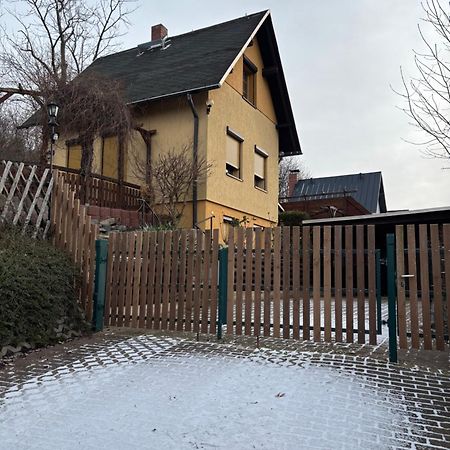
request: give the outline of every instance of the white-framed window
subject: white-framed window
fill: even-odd
[[[231,176],[236,178],[241,179],[241,163],[242,143],[244,139],[236,132],[227,127],[226,144],[226,173]]]
[[[267,190],[267,165],[268,153],[259,147],[255,145],[254,154],[254,186],[260,189]]]
[[[257,68],[248,58],[244,56],[243,67],[243,97],[251,103],[251,104],[256,105],[256,78]]]

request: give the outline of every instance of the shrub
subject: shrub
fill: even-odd
[[[279,224],[283,226],[295,226],[302,225],[303,220],[307,220],[310,218],[309,214],[303,211],[286,211],[279,214]]]
[[[76,269],[67,255],[44,241],[40,241],[27,236],[20,235],[17,230],[11,229],[0,229],[0,348],[4,345],[16,345],[21,342],[26,342],[38,346],[48,345],[58,340],[56,328],[63,324],[73,330],[86,329],[87,325],[84,321],[82,313],[77,303],[77,290],[78,278]]]

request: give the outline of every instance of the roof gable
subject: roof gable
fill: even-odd
[[[305,200],[343,197],[344,196],[350,196],[354,199],[371,213],[376,213],[378,204],[380,207],[380,212],[386,212],[386,207],[382,177],[381,172],[374,172],[370,173],[364,173],[327,177],[306,179],[297,182],[292,196],[297,199],[300,198]]]

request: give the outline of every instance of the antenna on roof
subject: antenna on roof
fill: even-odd
[[[165,50],[170,47],[171,43],[170,38],[169,40],[167,35],[163,37],[163,38],[151,41],[141,44],[138,45],[139,54],[136,56],[139,56],[146,52],[152,51],[157,49],[164,50]]]

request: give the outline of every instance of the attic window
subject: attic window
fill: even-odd
[[[243,97],[247,100],[254,105],[256,105],[256,76],[257,68],[248,58],[244,56],[243,67]]]

